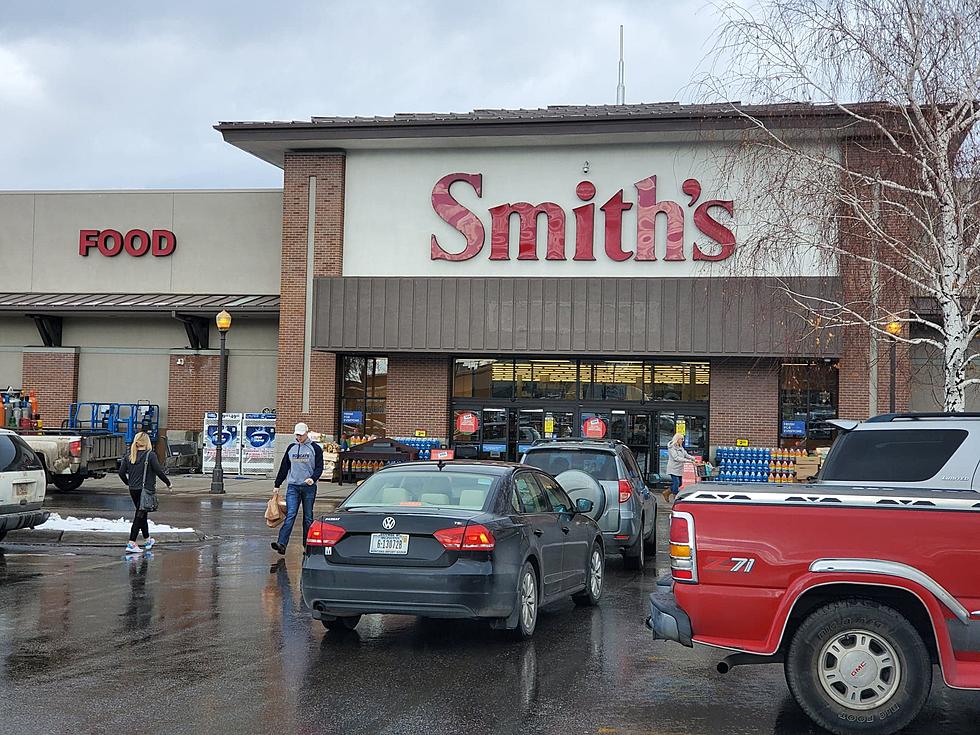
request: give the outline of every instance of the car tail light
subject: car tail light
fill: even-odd
[[[698,583],[697,572],[696,548],[693,516],[689,513],[676,511],[671,514],[670,531],[669,536],[670,562],[672,577],[675,581],[686,583]]]
[[[621,479],[618,484],[619,490],[619,502],[624,503],[629,501],[632,495],[632,487],[628,479]]]
[[[448,550],[459,551],[482,550],[493,550],[495,546],[495,539],[491,531],[481,524],[469,524],[465,526],[458,526],[437,531],[432,535]]]
[[[69,452],[71,456],[76,457],[80,457],[81,453],[81,440],[76,440],[69,443]]]
[[[344,528],[317,520],[314,520],[309,530],[306,543],[310,546],[333,547],[345,536],[346,532]]]

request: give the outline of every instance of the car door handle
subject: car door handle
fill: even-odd
[[[534,529],[533,532],[534,535],[539,537],[543,535],[543,531],[540,529]]]

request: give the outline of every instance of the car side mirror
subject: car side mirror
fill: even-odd
[[[575,512],[586,514],[591,512],[594,508],[594,504],[592,500],[585,498],[578,498],[575,502]]]

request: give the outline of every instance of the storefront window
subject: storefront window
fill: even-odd
[[[652,367],[652,399],[660,401],[708,402],[710,375],[709,363],[681,362],[657,363]]]
[[[648,372],[643,362],[635,361],[601,361],[591,362],[583,361],[580,368],[581,396],[583,400],[641,401],[645,398],[644,389]]]
[[[805,446],[809,449],[830,444],[834,434],[833,426],[825,425],[824,420],[837,417],[838,373],[836,362],[815,363],[787,363],[782,365],[780,379],[780,446]]]
[[[454,398],[512,398],[514,387],[514,365],[512,360],[480,359],[456,359],[454,368],[453,393]]]
[[[387,392],[387,358],[382,357],[343,356],[342,360],[343,380],[341,402],[341,420],[340,435],[348,437],[362,435],[371,435],[382,436],[386,435],[385,401]]]
[[[534,360],[530,361],[518,361],[515,366],[516,398],[522,398],[553,400],[574,400],[576,393],[577,365],[575,360]]]

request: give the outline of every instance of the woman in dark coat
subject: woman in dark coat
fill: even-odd
[[[152,443],[148,434],[142,431],[135,436],[129,451],[120,464],[119,477],[128,487],[136,510],[131,528],[129,541],[126,547],[126,553],[140,553],[153,547],[155,540],[149,535],[148,522],[148,511],[141,508],[141,498],[144,487],[150,492],[154,492],[157,477],[170,489],[171,483],[152,449]],[[141,531],[146,544],[141,548],[136,542]]]

